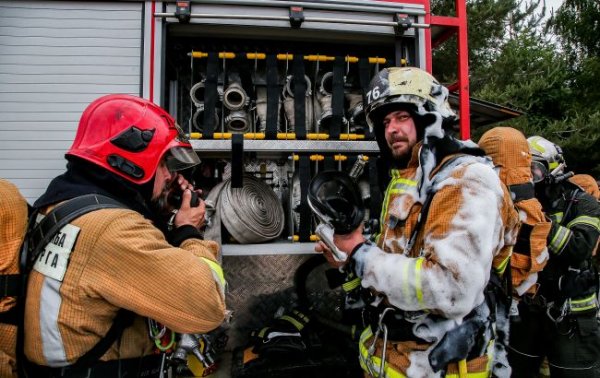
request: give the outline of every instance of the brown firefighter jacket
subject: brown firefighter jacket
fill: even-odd
[[[551,223],[544,214],[541,203],[535,197],[531,169],[531,155],[527,140],[521,132],[509,127],[495,127],[482,135],[478,144],[492,159],[501,180],[509,189],[513,198],[514,205],[518,211],[522,223],[510,261],[513,291],[514,296],[519,299],[525,294],[536,296],[538,289],[538,274],[546,265],[550,257],[547,247],[547,238],[551,227]]]
[[[13,184],[5,180],[0,180],[0,274],[5,275],[15,275],[19,273],[19,251],[26,230],[28,218],[28,208],[27,203]],[[0,377],[9,377],[16,376],[16,360],[15,356],[16,334],[16,325],[4,323],[0,322]],[[6,314],[9,310],[14,309],[16,302],[14,297],[5,297],[0,299],[0,313]]]
[[[123,308],[138,314],[133,325],[124,331],[120,340],[114,343],[100,360],[133,358],[152,353],[153,343],[149,337],[145,317],[152,319],[179,333],[204,333],[218,327],[223,321],[225,312],[224,295],[224,282],[219,275],[218,246],[215,242],[188,238],[178,248],[169,244],[159,229],[137,212],[126,209],[101,209],[84,215],[68,224],[45,249],[36,262],[29,278],[25,318],[25,352],[28,360],[40,365],[58,367],[72,364],[106,335],[118,310]]]

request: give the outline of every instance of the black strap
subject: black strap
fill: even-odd
[[[508,188],[511,194],[514,203],[530,199],[535,197],[534,185],[531,181],[527,183],[511,185]]]
[[[336,163],[334,157],[330,155],[325,155],[324,158],[323,164],[324,170],[328,171],[333,170],[337,170]]]
[[[40,253],[58,231],[73,220],[87,213],[104,208],[128,208],[125,205],[111,198],[97,194],[91,194],[73,198],[58,205],[47,214],[39,223],[35,226],[36,211],[31,216],[27,233],[21,252],[21,272],[29,272],[29,268],[37,258]],[[117,314],[109,331],[93,348],[82,356],[71,366],[82,367],[90,365],[98,361],[122,334],[124,330],[132,324],[135,314],[125,309],[120,309]],[[22,273],[22,279],[21,294],[17,303],[18,322],[17,339],[17,347],[19,371],[23,371],[24,353],[24,319],[25,301],[28,273]]]
[[[292,80],[294,88],[293,87],[294,97],[294,115],[296,139],[302,140],[306,139],[307,130],[306,129],[306,123],[305,98],[307,89],[307,84],[305,80],[305,76],[304,59],[302,54],[294,54],[293,61],[293,76]]]
[[[379,220],[381,209],[381,203],[383,202],[381,190],[379,184],[378,172],[379,170],[377,166],[377,159],[371,158],[368,162],[368,171],[370,187],[370,218],[373,220]],[[373,233],[376,233],[376,230],[372,230]]]
[[[299,158],[299,175],[301,192],[300,213],[299,236],[299,241],[304,242],[308,242],[310,238],[311,212],[307,202],[307,197],[310,178],[310,161],[308,156],[301,156]]]
[[[20,274],[8,274],[6,275],[0,275],[0,299],[6,297],[11,297],[18,296],[19,292],[21,278]]]
[[[265,135],[265,139],[277,139],[278,117],[278,113],[279,107],[278,107],[280,91],[278,81],[278,72],[276,55],[272,54],[266,55],[266,63],[267,75],[266,79],[267,83],[267,119]]]
[[[343,110],[344,102],[344,85],[345,63],[345,58],[341,56],[336,56],[333,65],[332,92],[332,117],[329,131],[330,139],[339,139],[341,131],[343,115],[344,109]]]
[[[77,197],[67,201],[57,206],[51,211],[28,233],[27,237],[28,255],[32,258],[28,261],[32,263],[36,260],[42,250],[56,233],[72,220],[92,211],[104,208],[127,208],[123,204],[111,198],[96,194],[89,194],[83,196]]]
[[[217,91],[218,69],[218,54],[215,52],[209,52],[207,57],[206,76],[204,89],[205,93],[204,104],[204,119],[203,136],[209,139],[213,138],[215,122],[215,118],[216,104],[218,95]]]
[[[99,360],[116,340],[120,338],[124,330],[132,325],[135,317],[135,313],[121,308],[117,313],[110,328],[107,333],[94,347],[79,358],[71,367],[89,367]]]
[[[243,134],[232,134],[232,147],[231,170],[231,188],[242,188],[243,186],[244,163],[243,162],[244,153],[243,146],[244,139],[243,138]]]
[[[425,223],[427,219],[430,205],[434,196],[436,192],[434,189],[435,185],[431,185],[431,191],[426,194],[426,198],[424,202],[419,215],[417,219],[417,222],[414,228],[408,243],[409,248],[408,253],[410,253],[410,249],[414,246],[414,243],[419,232],[422,227]],[[450,158],[446,161],[439,167],[438,172],[442,171],[446,166],[450,165],[453,161],[462,156],[463,155],[457,155]],[[434,180],[435,176],[431,179]]]

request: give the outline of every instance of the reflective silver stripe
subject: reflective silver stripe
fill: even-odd
[[[553,236],[549,246],[550,251],[556,255],[559,255],[562,251],[573,233],[567,228],[562,226],[558,226],[558,230]]]
[[[58,320],[59,312],[62,300],[59,293],[61,282],[45,276],[41,291],[40,312],[40,321],[41,339],[43,354],[49,367],[62,367],[68,365],[64,346],[58,326]]]
[[[578,217],[577,217],[570,222],[567,226],[568,227],[570,228],[575,225],[583,224],[588,225],[595,228],[595,229],[600,231],[600,219],[596,217],[592,217],[583,215]]]

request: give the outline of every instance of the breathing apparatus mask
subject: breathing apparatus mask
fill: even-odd
[[[537,185],[549,185],[558,183],[573,176],[573,172],[565,172],[566,165],[561,147],[539,136],[533,136],[527,139],[532,157],[531,169],[533,182]]]
[[[316,175],[311,181],[309,185],[307,199],[308,205],[320,222],[314,231],[333,253],[334,258],[338,261],[346,261],[347,255],[336,247],[333,241],[333,234],[346,235],[357,229],[364,220],[365,208],[360,188],[356,180],[362,171],[365,162],[358,158],[356,163],[362,165],[358,168],[353,166],[351,174],[340,171],[323,171]]]

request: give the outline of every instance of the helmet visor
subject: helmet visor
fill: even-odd
[[[196,153],[193,149],[189,147],[175,146],[170,149],[165,156],[165,161],[168,169],[173,172],[178,171],[192,167],[200,163],[200,159]]]
[[[533,178],[533,183],[538,183],[544,180],[548,173],[548,170],[545,164],[539,161],[532,161],[531,166],[531,170]]]

